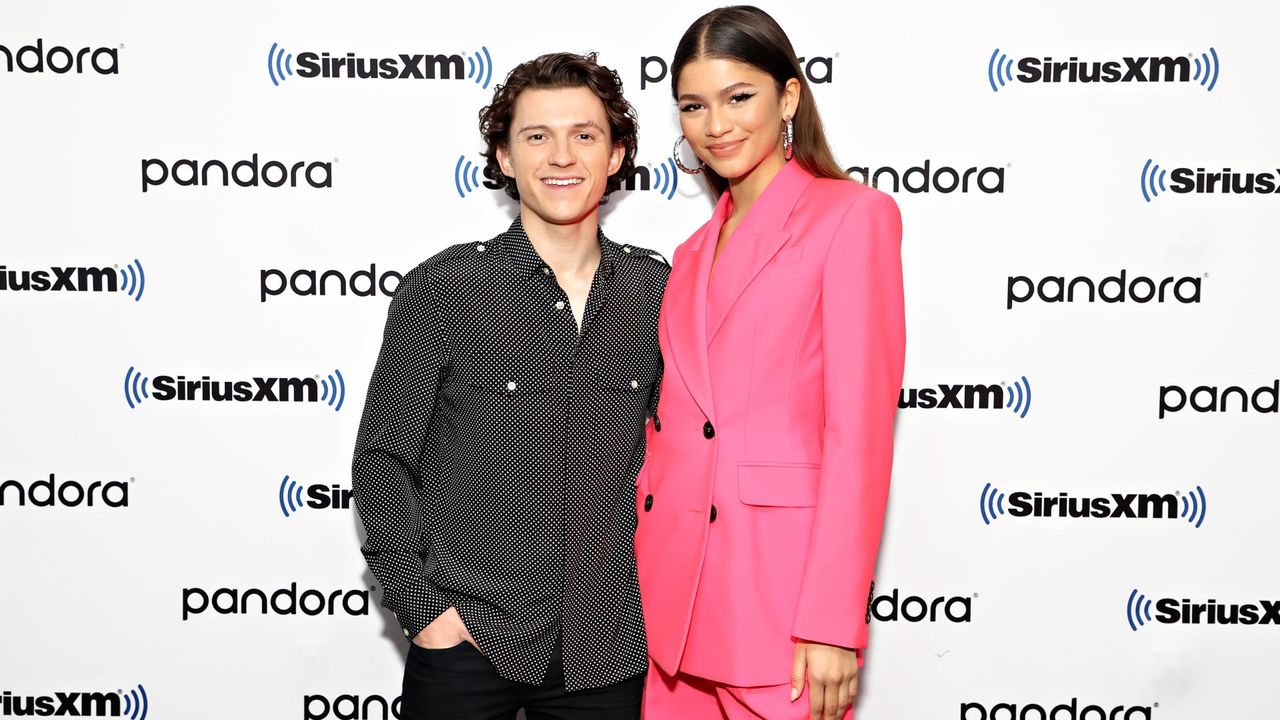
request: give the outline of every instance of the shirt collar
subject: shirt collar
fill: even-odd
[[[525,232],[518,214],[505,233],[501,234],[499,241],[509,261],[520,276],[526,278],[538,273],[550,274],[549,267],[538,254]],[[601,252],[599,271],[604,277],[611,276],[621,251],[619,246],[607,239],[602,230],[597,228],[597,238]]]

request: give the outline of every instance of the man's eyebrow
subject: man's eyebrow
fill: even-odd
[[[754,84],[742,81],[731,84],[721,90],[716,94],[722,97],[732,94],[738,90],[745,88],[755,88]],[[686,93],[679,96],[678,100],[682,102],[689,101],[703,100],[702,96],[692,93]]]
[[[535,124],[523,126],[517,130],[517,134],[519,134],[533,130],[544,131],[548,131],[552,128],[545,124]],[[575,129],[586,128],[594,128],[603,132],[603,128],[596,122],[588,120],[575,123],[570,127]]]

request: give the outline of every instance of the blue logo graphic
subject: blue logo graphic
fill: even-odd
[[[127,370],[124,382],[124,393],[127,401],[130,408],[133,409],[145,399],[150,397],[147,388],[149,381],[149,377],[144,378],[142,373],[137,371],[132,366]]]
[[[286,518],[305,507],[303,499],[304,487],[292,480],[287,474],[281,482],[278,495],[280,509]]]
[[[1151,202],[1159,193],[1168,191],[1164,181],[1168,173],[1151,159],[1148,159],[1142,168],[1140,180],[1142,193],[1146,202]]]
[[[455,187],[460,197],[465,198],[469,194],[480,187],[481,183],[479,179],[480,166],[471,162],[464,155],[460,155],[455,166],[454,175]]]
[[[1202,52],[1200,57],[1195,59],[1195,73],[1192,80],[1197,82],[1208,91],[1213,90],[1218,78],[1220,67],[1220,63],[1215,49],[1210,46],[1208,54]]]
[[[292,64],[293,54],[287,52],[276,43],[273,43],[269,51],[267,65],[270,78],[274,86],[278,86],[288,77],[293,75]]]
[[[654,177],[655,181],[653,187],[661,194],[666,196],[669,201],[673,198],[677,188],[679,177],[679,173],[673,159],[668,158],[654,170]]]
[[[1004,503],[1005,494],[1000,492],[988,482],[981,491],[980,510],[984,524],[989,525],[997,516],[1005,514]]]
[[[472,80],[484,89],[488,89],[492,77],[493,63],[487,47],[482,46],[479,51],[473,53],[467,57],[468,67],[467,78]]]
[[[340,371],[335,369],[334,373],[328,375],[322,382],[322,392],[321,401],[334,408],[335,412],[341,410],[345,397],[345,382]]]
[[[130,720],[146,720],[149,707],[149,701],[144,687],[140,683],[136,689],[132,689],[126,693],[124,690],[120,691],[124,701],[122,716],[130,718]]]
[[[1014,413],[1019,415],[1020,418],[1025,418],[1031,405],[1031,388],[1028,379],[1023,375],[1020,380],[1015,382],[1007,391],[1006,408],[1011,408]]]
[[[1206,499],[1202,486],[1197,486],[1194,490],[1181,497],[1182,505],[1180,515],[1197,528],[1201,527],[1206,515]]]
[[[136,258],[131,265],[126,265],[125,269],[120,269],[121,279],[121,290],[136,301],[140,301],[145,288],[145,274],[139,261]]]
[[[1139,627],[1153,621],[1151,610],[1153,601],[1142,594],[1135,588],[1131,593],[1126,604],[1126,614],[1128,623],[1133,631],[1137,631]]]
[[[997,48],[990,57],[988,65],[988,77],[990,85],[993,91],[998,92],[1000,88],[1013,81],[1012,68],[1015,63]]]

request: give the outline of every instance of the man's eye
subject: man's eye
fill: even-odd
[[[594,136],[589,133],[580,133],[578,137],[581,140],[585,140],[587,141],[594,140]]]
[[[545,135],[541,133],[532,133],[527,136],[527,140],[532,141],[539,141],[545,138]]]

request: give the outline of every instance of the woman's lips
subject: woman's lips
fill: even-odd
[[[710,153],[719,158],[727,157],[733,154],[743,146],[746,140],[738,140],[730,142],[713,144],[704,146]]]

